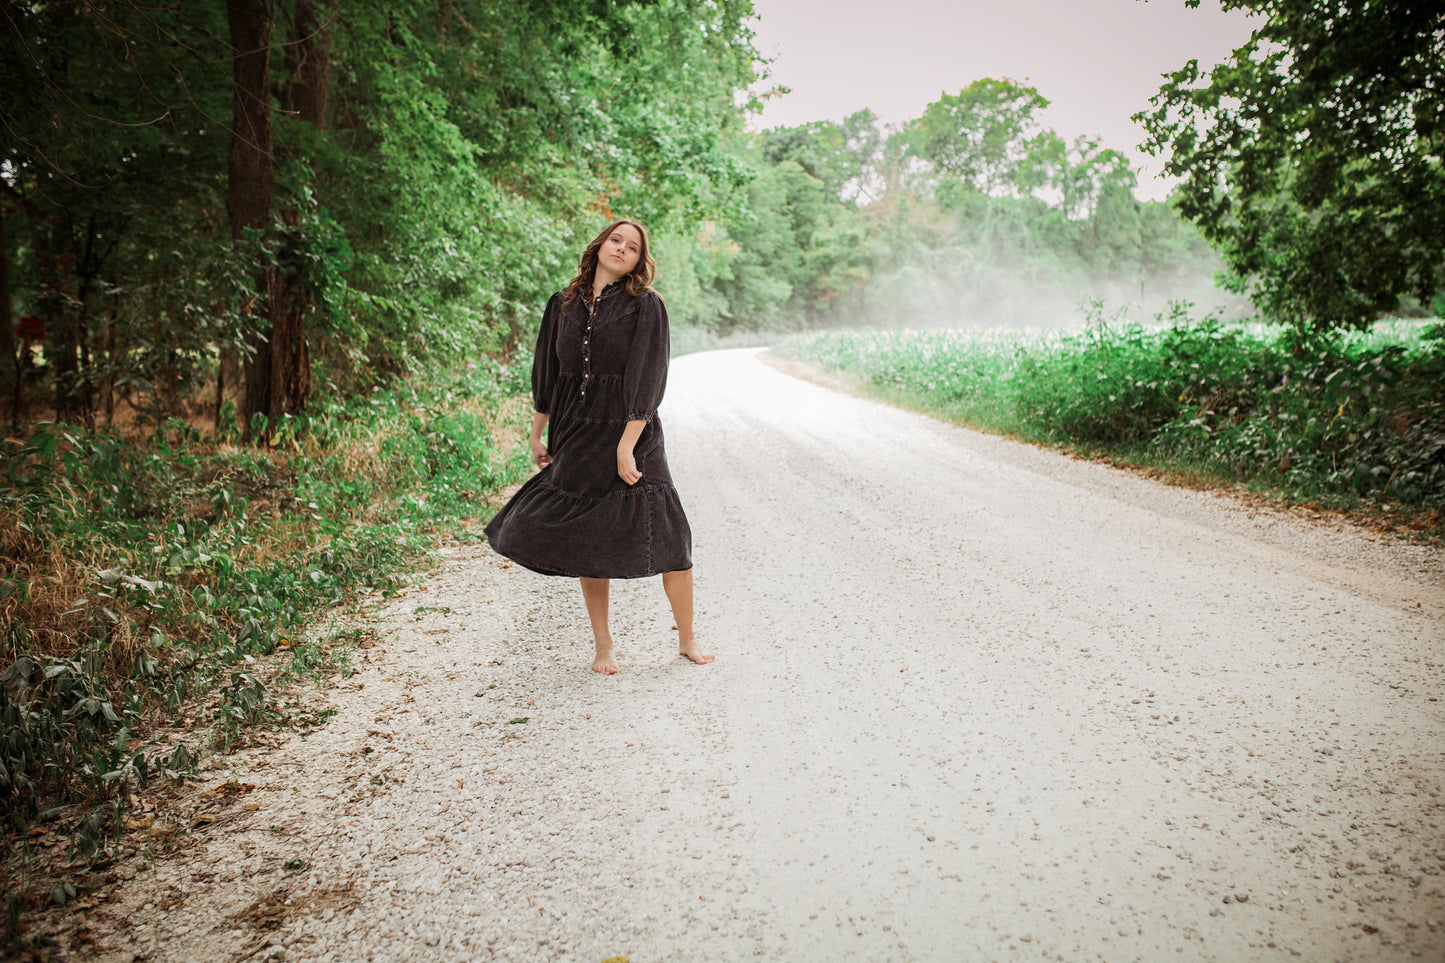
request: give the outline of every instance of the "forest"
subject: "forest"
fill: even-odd
[[[1210,382],[1140,388],[1140,431],[1115,439],[1146,447],[1162,427],[1181,439],[1240,425],[1287,372],[1309,371],[1339,414],[1283,457],[1263,426],[1315,411],[1273,408],[1235,447],[1261,464],[1335,471],[1343,497],[1388,501],[1410,476],[1410,507],[1438,529],[1445,461],[1440,318],[1445,312],[1444,49],[1434,4],[1378,1],[1233,0],[1262,16],[1254,39],[1220,70],[1182,64],[1137,118],[1179,185],[1168,201],[1144,201],[1122,146],[1044,124],[1048,93],[1011,78],[967,77],[905,124],[883,125],[863,103],[847,118],[758,131],[749,125],[770,89],[746,0],[434,0],[384,5],[348,0],[32,0],[0,12],[0,417],[8,428],[0,502],[0,797],[11,842],[40,814],[69,821],[81,852],[96,853],[123,827],[128,786],[186,775],[201,752],[233,745],[252,726],[300,722],[273,693],[288,680],[343,672],[357,631],[309,629],[336,604],[392,589],[442,532],[467,534],[500,490],[525,475],[523,388],[542,306],[575,273],[577,252],[613,216],[633,216],[650,228],[677,343],[703,346],[800,334],[821,364],[856,351],[829,340],[863,328],[936,329],[1067,325],[1083,298],[1162,314],[1165,369],[1208,355]],[[1019,410],[1064,423],[1071,387],[1096,378],[1087,350],[1081,364],[1049,354],[1033,383],[1010,380],[1004,431],[1027,435]],[[1418,318],[1407,343],[1371,353],[1348,338],[1394,317]],[[1155,335],[1137,330],[1084,345],[1111,364]],[[1262,341],[1222,333],[1221,317],[1191,318],[1189,300],[1254,323]],[[136,740],[169,726],[191,734],[160,755]],[[1332,444],[1366,452],[1368,465],[1343,470]],[[1247,377],[1228,345],[1265,360]],[[1079,440],[1052,421],[1036,438]],[[948,404],[977,393],[972,381],[949,390]],[[1031,363],[1015,351],[1000,372]]]
[[[0,361],[9,423],[160,424],[169,416],[242,431],[305,412],[313,398],[344,399],[422,369],[529,347],[544,299],[569,278],[579,243],[614,213],[640,218],[657,236],[661,289],[681,324],[715,334],[853,324],[944,324],[1067,316],[1081,290],[1163,298],[1207,289],[1218,258],[1171,204],[1134,199],[1135,174],[1119,151],[1042,127],[1043,93],[1009,80],[978,79],[898,130],[885,129],[865,107],[845,120],[748,133],[746,92],[764,68],[750,44],[746,4],[535,3],[522,18],[496,3],[417,5],[405,14],[343,3],[237,4],[196,17],[203,5],[34,5],[17,11],[8,36],[6,125],[3,337]]]

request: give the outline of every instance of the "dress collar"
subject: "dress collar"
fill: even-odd
[[[612,294],[616,293],[620,286],[625,285],[628,278],[624,276],[606,285],[596,296],[590,304],[595,310],[595,305],[605,298]]]

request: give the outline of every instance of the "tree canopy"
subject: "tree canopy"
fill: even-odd
[[[623,210],[662,230],[684,230],[734,203],[750,172],[725,146],[741,128],[745,105],[735,96],[757,77],[745,0],[526,0],[439,0],[393,6],[349,0],[231,0],[225,5],[110,0],[92,4],[46,2],[7,6],[0,22],[0,110],[5,344],[0,362],[17,418],[24,383],[43,378],[53,384],[57,416],[80,421],[128,402],[158,416],[207,379],[215,378],[217,417],[244,366],[244,411],[274,418],[303,408],[313,370],[321,384],[361,387],[405,369],[417,360],[513,349],[597,222]]]
[[[1140,119],[1148,132],[1147,149],[1166,159],[1166,172],[1182,178],[1178,206],[1222,252],[1240,288],[1251,294],[1270,316],[1302,326],[1362,325],[1397,307],[1401,294],[1427,300],[1445,287],[1445,77],[1445,12],[1432,0],[1223,0],[1223,8],[1256,14],[1259,25],[1232,57],[1206,74],[1195,59],[1171,74]]]
[[[956,324],[1058,323],[1071,317],[1081,297],[1088,295],[1160,305],[1168,299],[1208,295],[1218,263],[1197,232],[1167,204],[1135,200],[1136,176],[1125,155],[1085,135],[1068,139],[1042,123],[1040,113],[1049,103],[1038,89],[1006,79],[984,78],[955,93],[944,93],[911,122],[887,128],[867,109],[841,120],[770,129],[737,149],[757,172],[740,215],[709,224],[705,236],[673,245],[686,251],[690,282],[682,291],[681,314],[720,332],[761,327],[788,329],[843,324],[903,324],[916,327]]]
[[[312,394],[356,395],[414,369],[488,353],[508,358],[531,343],[541,304],[573,271],[578,250],[607,219],[625,214],[648,224],[675,321],[719,333],[857,323],[947,324],[1068,318],[1081,295],[1186,296],[1215,269],[1213,256],[1170,206],[1136,201],[1134,174],[1123,155],[1086,136],[1067,138],[1040,122],[1047,98],[1030,85],[985,77],[928,105],[917,120],[886,127],[866,108],[845,118],[751,133],[745,126],[762,63],[753,47],[747,0],[431,0],[389,7],[356,0],[236,0],[204,7],[173,0],[11,4],[0,18],[0,115],[0,271],[0,386],[12,425],[33,417],[79,422],[158,424],[177,415],[268,435],[279,421],[306,412]]]
[[[964,185],[980,193],[1027,192],[1042,181],[1037,147],[1041,146],[1037,113],[1050,104],[1035,88],[1006,80],[984,78],[953,95],[945,94],[925,108],[923,115],[909,126],[908,150],[932,163],[936,168],[960,179]]]

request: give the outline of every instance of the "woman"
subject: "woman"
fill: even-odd
[[[662,300],[649,286],[656,273],[644,228],[631,220],[619,220],[602,232],[584,250],[576,277],[547,303],[531,372],[535,414],[530,439],[533,459],[539,470],[485,528],[494,550],[541,574],[579,577],[597,648],[592,671],[611,675],[618,670],[608,624],[609,579],[661,575],[679,633],[679,653],[700,665],[714,660],[694,639],[690,528],[669,473],[657,409],[664,393],[669,357],[668,319]]]

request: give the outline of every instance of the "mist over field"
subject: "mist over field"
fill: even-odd
[[[1138,175],[1125,154],[1086,137],[1067,138],[1038,121],[1049,100],[1040,90],[1009,80],[983,78],[927,106],[921,117],[890,127],[863,109],[839,123],[824,121],[764,131],[741,146],[753,170],[740,217],[731,222],[710,222],[689,235],[659,238],[660,287],[673,300],[679,321],[721,336],[752,330],[791,331],[832,327],[1062,326],[1079,323],[1081,304],[1103,301],[1107,312],[1148,319],[1176,300],[1236,317],[1252,313],[1249,301],[1215,287],[1224,262],[1171,203],[1137,198]]]
[[[988,327],[1046,328],[1079,326],[1092,305],[1098,303],[1102,316],[1131,321],[1149,321],[1179,302],[1189,302],[1198,314],[1210,313],[1232,319],[1248,316],[1254,310],[1248,300],[1218,287],[1214,273],[1202,270],[1188,277],[1148,278],[1133,284],[1117,278],[1056,278],[1031,276],[1013,266],[964,261],[970,272],[910,270],[891,275],[856,292],[856,306],[834,316],[839,326],[925,329]]]

